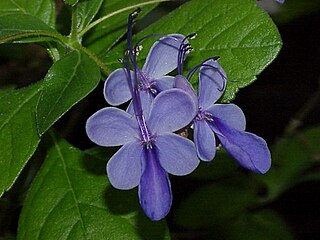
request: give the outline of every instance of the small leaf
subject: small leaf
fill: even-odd
[[[212,239],[237,240],[246,240],[251,239],[268,240],[272,239],[283,240],[293,240],[294,238],[288,226],[281,218],[277,213],[273,211],[268,209],[264,209],[257,212],[249,213],[244,214],[233,220],[223,224],[218,225],[216,230],[214,228]]]
[[[10,14],[28,14],[34,16],[38,18],[51,27],[54,27],[55,23],[55,1],[53,0],[31,0],[33,1],[27,0],[3,0],[5,1],[0,1],[0,17],[1,15]]]
[[[0,43],[8,41],[15,39],[18,39],[31,36],[36,36],[41,35],[50,36],[54,34],[59,34],[48,25],[37,18],[33,16],[26,14],[11,14],[5,15],[0,17]]]
[[[129,1],[107,0],[109,1],[104,1],[97,16],[98,19],[107,15],[116,13],[119,9],[129,8],[125,11],[117,14],[100,23],[94,28],[88,34],[84,40],[84,45],[97,54],[104,56],[105,53],[126,33],[127,29],[127,21],[128,15],[135,9],[127,7],[133,6],[140,3],[147,2],[147,0],[133,0]],[[142,11],[139,15],[140,18],[147,14],[150,10],[156,6],[156,4],[150,4],[142,7]],[[119,56],[115,58],[116,60]]]
[[[202,0],[194,0],[186,3],[147,28],[134,38],[137,39],[150,34],[158,33],[165,34],[174,33],[189,34],[194,32],[198,34],[194,40],[190,40],[190,44],[194,49],[187,58],[185,65],[185,72],[189,70],[209,57],[217,56],[221,57],[220,61],[222,66],[226,72],[229,80],[226,91],[220,101],[224,102],[228,102],[232,100],[239,88],[245,87],[251,83],[256,79],[256,75],[260,74],[264,68],[272,62],[279,52],[282,45],[282,42],[277,29],[269,16],[256,5],[256,1],[250,0],[242,0],[244,1],[232,0],[227,1],[221,0],[204,1]],[[116,48],[114,52],[105,56],[104,61],[108,66],[114,62],[123,50],[123,45]],[[154,39],[143,42],[144,49],[148,49],[154,41]],[[139,58],[143,59],[149,50],[140,52]],[[197,74],[191,80],[194,85],[198,85]]]
[[[165,221],[156,222],[152,222],[142,215],[138,202],[136,191],[121,191],[112,188],[105,175],[105,162],[88,155],[73,147],[65,141],[57,138],[51,133],[52,144],[43,165],[33,183],[26,200],[19,220],[18,239],[25,240],[31,240],[44,239],[48,240],[65,239],[75,239],[79,240],[98,239],[118,240],[120,239],[129,240],[152,239],[157,240],[170,239],[167,227]]]
[[[0,178],[0,196],[6,191],[10,189],[23,168],[36,149],[40,139],[37,132],[35,118],[35,112],[36,106],[40,93],[41,85],[38,83],[28,87],[16,90],[12,90],[6,94],[2,94],[0,100]]]
[[[77,4],[75,11],[76,11],[77,25],[77,31],[78,33],[82,31],[93,19],[97,13],[100,8],[102,3],[103,3],[103,0],[88,0],[86,1],[82,1]]]
[[[196,191],[183,201],[176,214],[175,222],[179,225],[190,228],[198,228],[209,227],[220,222],[237,216],[246,210],[246,209],[257,201],[254,187],[252,186],[253,182],[249,182],[244,176],[236,176],[238,177],[226,179],[223,181],[211,184],[203,187]]]
[[[43,89],[37,107],[37,124],[40,135],[47,131],[53,123],[54,123],[66,112],[74,105],[82,99],[96,87],[100,79],[100,75],[99,68],[88,56],[76,51],[73,51],[60,60],[54,63],[48,72],[44,80]]]

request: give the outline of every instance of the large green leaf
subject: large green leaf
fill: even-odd
[[[6,94],[2,94],[0,100],[0,178],[0,196],[11,187],[26,163],[33,154],[40,140],[37,132],[35,114],[36,105],[40,94],[41,85],[39,83],[28,87],[17,90],[12,90]]]
[[[100,8],[102,3],[103,3],[103,0],[89,0],[85,1],[80,1],[75,8],[76,14],[77,27],[77,31],[78,33],[82,31],[92,20],[95,16]]]
[[[93,29],[89,32],[84,41],[84,45],[94,52],[101,55],[105,54],[125,33],[127,29],[127,22],[128,14],[134,10],[134,7],[125,11],[117,14],[100,23]],[[116,13],[118,10],[146,2],[149,2],[146,0],[134,0],[126,1],[110,0],[108,1],[104,1],[97,16],[98,19],[107,15]],[[157,4],[153,4],[149,5],[146,5],[142,7],[141,17],[148,13]]]
[[[32,15],[40,19],[45,23],[52,27],[54,27],[55,23],[55,1],[53,0],[31,0],[33,1],[27,0],[3,0],[1,1],[0,2],[0,16],[3,15],[10,13],[11,14],[19,14],[19,13]]]
[[[97,85],[100,79],[100,74],[99,67],[86,55],[77,51],[72,51],[62,59],[54,63],[48,72],[44,80],[43,89],[37,107],[37,124],[40,135],[42,134],[66,112],[73,106],[93,90]]]
[[[37,18],[31,15],[25,14],[7,14],[9,15],[4,15],[0,17],[0,43],[12,40],[24,38],[32,36],[42,36],[53,37],[59,34],[55,30],[48,25]]]
[[[269,16],[257,6],[255,1],[251,0],[245,0],[241,1],[235,0],[213,0],[209,1],[197,0],[193,0],[183,5],[137,35],[135,39],[139,39],[143,36],[155,33],[165,33],[163,34],[175,33],[188,34],[193,32],[197,33],[197,38],[190,41],[194,50],[189,56],[185,65],[185,69],[189,70],[209,57],[216,56],[221,56],[220,62],[227,74],[230,81],[227,84],[227,88],[221,101],[227,102],[233,99],[238,89],[248,85],[255,80],[257,75],[268,65],[272,62],[279,52],[282,44],[279,34],[276,27]],[[105,56],[104,62],[108,65],[112,66],[116,63],[117,57],[121,57],[124,47],[122,46],[110,55]],[[143,43],[145,49],[149,49],[152,43],[150,40]],[[147,51],[142,51],[139,56],[141,60],[146,56]],[[192,80],[193,85],[198,83],[196,75]]]
[[[225,179],[222,181],[210,184],[201,188],[193,193],[182,202],[176,213],[175,222],[180,225],[189,228],[202,228],[209,227],[222,221],[230,219],[239,215],[246,211],[248,207],[253,205],[257,201],[256,192],[256,188],[253,184],[255,183],[250,181],[245,176],[238,176],[233,178]]]
[[[63,140],[57,139],[52,135],[53,142],[42,167],[34,181],[26,199],[19,221],[18,239],[25,240],[35,240],[40,239],[53,240],[74,239],[78,240],[87,239],[130,240],[143,239],[147,240],[151,239],[155,240],[170,239],[165,221],[155,223],[150,221],[143,215],[139,209],[136,191],[122,191],[114,189],[109,184],[105,175],[105,162],[85,154],[72,146]]]
[[[213,230],[213,235],[212,239],[237,240],[246,240],[250,239],[259,240],[269,240],[273,239],[282,240],[294,240],[293,236],[288,226],[275,211],[265,209],[256,212],[248,213],[244,214],[233,220],[223,224],[220,224],[217,228]]]

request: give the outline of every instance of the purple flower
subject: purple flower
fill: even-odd
[[[128,49],[126,53],[125,68],[113,73],[123,77],[115,78],[111,78],[112,86],[116,88],[116,80],[122,82],[124,77],[127,82],[119,83],[123,89],[125,84],[132,99],[132,109],[134,115],[114,107],[110,107],[99,110],[88,119],[86,126],[87,135],[95,143],[102,146],[118,146],[123,145],[112,157],[107,164],[106,170],[111,183],[115,188],[127,190],[138,186],[139,201],[146,215],[152,220],[159,220],[165,217],[170,209],[172,201],[171,188],[168,173],[179,176],[189,174],[198,166],[199,162],[193,142],[173,133],[189,124],[197,114],[197,108],[191,96],[181,89],[170,89],[162,91],[154,98],[146,113],[140,97],[142,93],[139,89],[137,76],[141,71],[137,68],[136,59],[137,49],[132,47],[132,23],[139,10],[139,8],[128,17]],[[155,77],[160,76],[171,69],[171,66],[163,67],[163,71],[152,71],[153,67],[158,66],[155,59],[151,65],[150,58],[144,68]],[[160,63],[164,64],[162,57],[167,55],[162,50],[170,51],[165,46],[160,47],[159,43],[152,49],[160,55]],[[133,71],[130,71],[130,62],[133,66]],[[165,61],[171,64],[171,59]],[[116,100],[122,99],[115,96]]]
[[[197,97],[188,80],[180,75],[176,76],[176,81],[175,86],[188,92],[192,97],[198,108],[198,112],[193,121],[194,129],[194,141],[196,148],[197,154],[202,161],[209,161],[214,158],[216,151],[216,136],[221,144],[230,155],[242,166],[256,173],[264,173],[269,170],[271,163],[271,158],[269,150],[265,141],[260,137],[245,131],[245,127],[246,123],[244,114],[240,108],[233,104],[214,104],[221,96],[226,85],[227,78],[225,73],[216,59],[209,59],[204,62],[191,71],[192,75],[200,66],[199,77],[199,93]]]
[[[172,88],[174,83],[174,77],[165,75],[177,68],[177,61],[179,50],[181,43],[185,37],[179,34],[170,34],[161,38],[153,44],[149,52],[145,63],[142,68],[143,69],[136,68],[137,74],[139,81],[139,87],[141,100],[145,113],[148,113],[152,101],[155,95],[163,90]],[[131,99],[131,96],[125,73],[122,69],[117,69],[109,75],[105,82],[104,89],[104,97],[109,104],[116,106],[126,102]],[[134,113],[131,104],[128,111],[133,114]],[[137,44],[134,48],[140,48]],[[131,76],[133,77],[133,71],[131,71]]]

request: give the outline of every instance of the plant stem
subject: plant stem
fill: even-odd
[[[318,86],[317,90],[314,93],[307,101],[304,105],[290,121],[284,132],[284,136],[289,136],[293,134],[297,128],[301,126],[303,122],[303,121],[312,110],[316,107],[317,107],[320,100],[320,78],[319,76],[318,82]]]
[[[162,2],[171,1],[169,0],[151,0],[153,1],[144,2],[137,4],[125,7],[126,8],[118,9],[118,10],[113,12],[98,19],[90,24],[79,33],[78,36],[80,38],[87,32],[98,24],[113,16],[129,10],[140,7],[146,5],[158,3]]]

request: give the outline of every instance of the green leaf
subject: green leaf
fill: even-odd
[[[40,135],[47,131],[58,119],[74,105],[90,93],[97,85],[100,79],[100,74],[99,67],[86,55],[77,51],[72,51],[62,59],[54,63],[48,72],[44,80],[43,88],[37,107],[37,124]]]
[[[239,176],[234,178],[224,179],[223,181],[214,183],[203,187],[193,193],[183,201],[176,214],[175,221],[177,224],[188,228],[198,228],[209,227],[220,222],[237,216],[244,212],[248,207],[256,203],[257,199],[256,200],[255,186],[253,186],[253,182],[248,181],[245,176]]]
[[[0,17],[1,15],[12,14],[28,14],[34,16],[38,18],[51,27],[55,27],[55,1],[53,0],[31,0],[33,1],[27,0],[4,0],[0,2]]]
[[[126,1],[110,0],[108,1],[104,1],[98,14],[96,18],[101,18],[108,15],[114,14],[121,9],[127,8],[127,10],[123,12],[117,14],[100,23],[94,28],[90,31],[84,40],[84,46],[86,46],[92,51],[102,56],[126,33],[127,29],[127,22],[128,14],[132,12],[136,8],[132,8],[132,6],[146,2],[149,2],[146,0],[134,0]],[[156,6],[156,4],[151,4],[149,5],[144,5],[142,8],[143,11],[139,14],[140,18],[147,14],[150,10]],[[116,60],[119,56],[115,58]]]
[[[221,56],[220,61],[228,76],[229,80],[226,91],[220,101],[224,102],[228,102],[232,100],[239,88],[245,87],[254,81],[259,73],[268,65],[272,62],[279,52],[282,44],[279,34],[276,27],[269,16],[256,5],[256,1],[248,0],[241,1],[233,0],[226,1],[222,0],[202,1],[204,0],[192,0],[167,15],[137,35],[134,39],[138,39],[149,34],[158,33],[166,34],[173,33],[189,34],[194,32],[197,33],[197,38],[190,40],[191,46],[195,49],[187,58],[184,70],[188,71],[195,66],[209,57],[216,56]],[[113,65],[119,55],[119,52],[123,52],[123,46],[118,48],[111,56],[105,56],[104,62],[108,65]],[[144,49],[149,49],[154,39],[147,41],[143,41]],[[140,60],[146,57],[148,51],[142,51],[139,55]],[[192,80],[193,85],[197,85],[197,75],[196,74]]]
[[[40,36],[44,35],[45,36],[54,37],[59,34],[48,25],[37,18],[33,16],[26,14],[9,14],[0,17],[0,43],[12,40],[24,38],[32,36]]]
[[[272,150],[272,168],[264,175],[258,175],[254,176],[266,185],[267,191],[266,201],[271,201],[276,198],[287,189],[304,180],[308,180],[308,178],[304,179],[305,173],[312,169],[316,164],[320,154],[320,146],[319,142],[320,136],[320,127],[316,127],[304,131],[295,135],[287,139],[281,139]]]
[[[272,239],[283,240],[293,240],[294,238],[288,226],[277,213],[273,211],[268,209],[264,209],[256,212],[244,214],[237,218],[233,220],[226,223],[220,225],[213,231],[213,235],[212,239],[237,240],[246,240],[251,239],[268,240]]]
[[[43,165],[33,183],[26,200],[19,220],[18,239],[29,240],[45,239],[49,240],[78,239],[76,240],[99,239],[117,240],[122,239],[134,240],[143,239],[147,240],[152,239],[157,240],[170,239],[167,227],[165,221],[156,222],[152,222],[143,215],[139,209],[137,195],[137,191],[124,191],[113,189],[105,176],[105,162],[88,155],[73,147],[65,141],[57,138],[51,133],[52,144]]]
[[[0,102],[0,180],[0,196],[6,191],[10,189],[26,163],[33,154],[40,140],[36,129],[35,114],[36,105],[40,94],[41,85],[38,83],[28,87],[16,90],[9,91],[9,93],[1,95]]]
[[[89,0],[85,1],[82,1],[78,3],[75,10],[76,12],[77,28],[77,32],[80,33],[93,19],[97,13],[100,8],[102,3],[103,3],[103,0]]]

